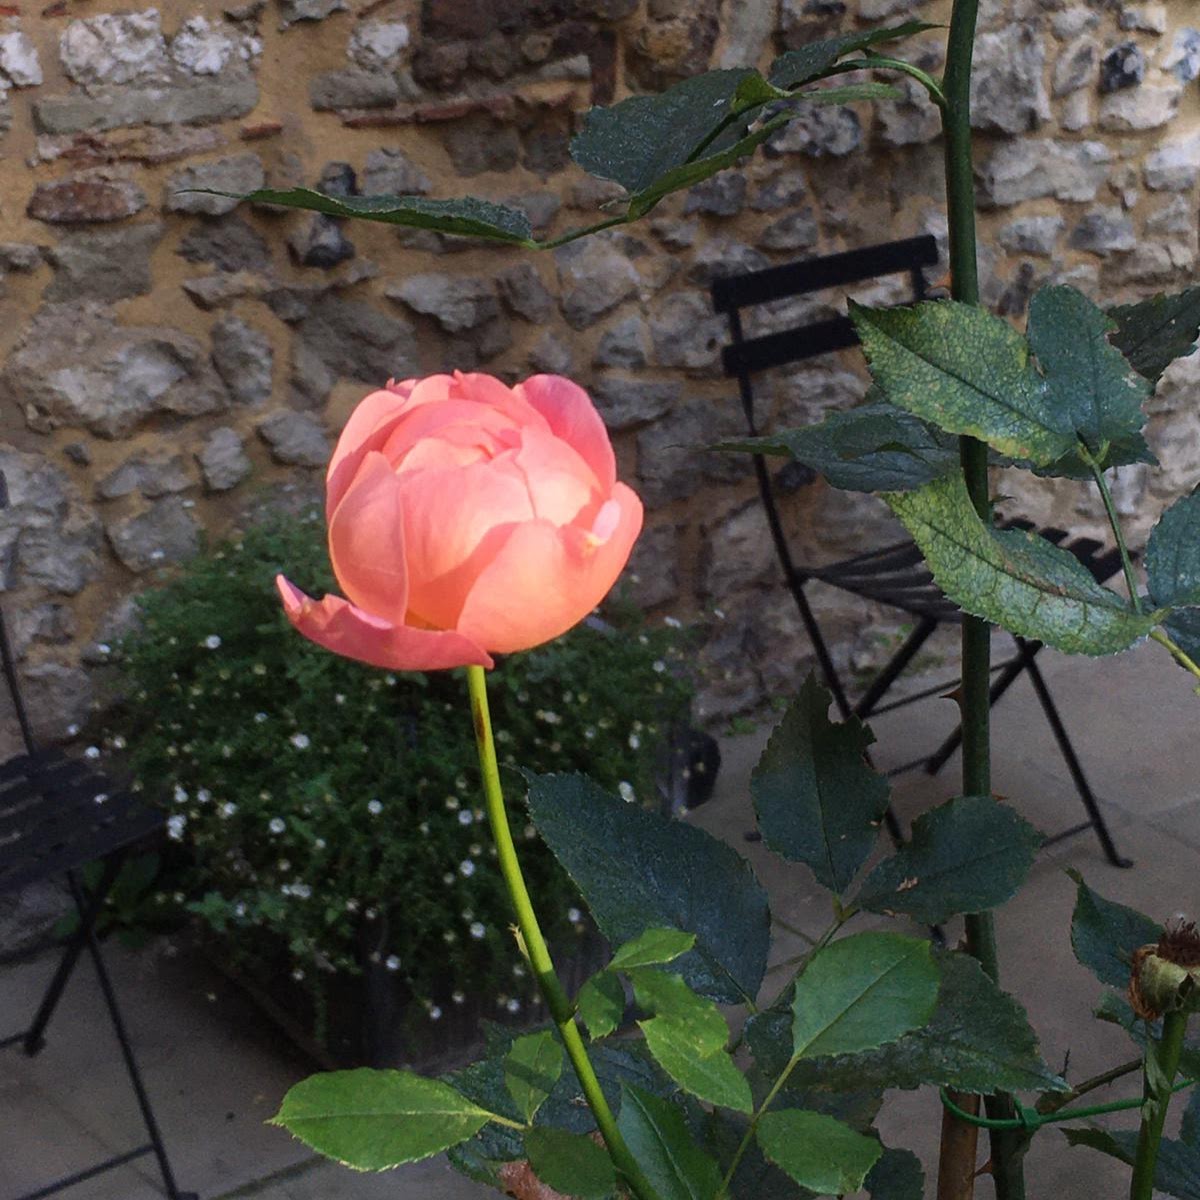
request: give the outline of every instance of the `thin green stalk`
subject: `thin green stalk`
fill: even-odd
[[[658,1200],[657,1195],[629,1150],[601,1088],[575,1020],[574,1009],[557,976],[520,868],[504,803],[487,698],[486,673],[480,666],[466,667],[473,722],[484,786],[485,807],[493,834],[502,876],[506,885],[530,965],[615,1166],[638,1200]]]
[[[1147,1066],[1142,1119],[1130,1190],[1130,1200],[1152,1200],[1156,1165],[1165,1119],[1184,1042],[1188,1017],[1185,1012],[1173,1011],[1164,1015],[1162,1037],[1157,1047],[1151,1046],[1147,1051]]]
[[[1181,665],[1195,676],[1200,679],[1200,664],[1198,664],[1161,629],[1151,631],[1149,637],[1153,640],[1164,646]],[[1200,693],[1200,687],[1196,690]]]
[[[1097,461],[1085,447],[1080,444],[1080,455],[1090,471],[1096,484],[1120,554],[1124,576],[1134,611],[1140,613],[1142,610],[1138,587],[1131,559],[1109,487],[1102,468]]]
[[[860,70],[893,70],[910,76],[925,88],[932,102],[940,108],[945,108],[946,98],[941,86],[932,76],[914,65],[900,60],[868,52],[864,59],[847,60],[830,69],[829,74],[840,74]]]
[[[947,63],[942,85],[946,102],[942,112],[945,147],[945,164],[952,296],[962,303],[979,304],[979,292],[975,221],[975,198],[970,118],[970,85],[979,0],[954,0],[947,46]],[[986,621],[964,615],[962,630],[962,683],[959,703],[962,718],[963,790],[966,795],[991,795],[990,758],[990,628]],[[991,1132],[991,1153],[997,1200],[1025,1200],[1021,1145],[1009,1130]],[[968,493],[978,515],[991,523],[986,446],[970,437],[960,438],[960,457]],[[965,917],[967,947],[993,980],[999,977],[993,917],[989,912]],[[1011,1097],[1001,1094],[986,1099],[988,1114],[997,1119],[1013,1118],[1015,1111]]]

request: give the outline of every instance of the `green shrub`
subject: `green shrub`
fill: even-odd
[[[388,673],[321,651],[290,629],[282,615],[272,581],[280,569],[313,595],[331,589],[322,526],[311,513],[307,520],[278,517],[193,559],[172,581],[142,597],[143,625],[117,652],[125,699],[108,731],[110,742],[125,743],[136,785],[169,805],[169,832],[188,852],[189,865],[170,886],[251,969],[285,953],[288,971],[318,990],[321,973],[359,972],[366,958],[386,964],[433,1019],[462,997],[517,1012],[534,990],[516,967],[506,903],[481,805],[463,673]],[[498,745],[513,798],[522,790],[516,766],[541,772],[583,770],[613,790],[651,802],[664,731],[685,715],[691,694],[679,671],[685,637],[674,627],[634,628],[626,614],[615,635],[583,626],[550,645],[505,659],[491,675],[490,690]],[[527,871],[547,914],[548,933],[565,952],[584,929],[573,888],[528,827],[524,855]]]

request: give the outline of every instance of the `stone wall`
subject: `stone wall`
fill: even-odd
[[[630,575],[638,597],[658,611],[707,621],[705,716],[730,715],[793,683],[805,644],[777,574],[744,460],[688,450],[739,428],[733,394],[717,370],[724,327],[710,312],[705,287],[714,275],[927,231],[944,234],[938,121],[915,89],[904,103],[816,109],[787,128],[750,164],[665,203],[644,223],[539,255],[295,213],[249,210],[180,188],[308,184],[334,191],[486,196],[521,205],[542,234],[594,221],[613,192],[570,166],[566,144],[581,112],[639,89],[658,88],[712,65],[764,64],[780,49],[864,23],[914,16],[945,20],[946,0],[491,0],[166,0],[159,6],[35,2],[0,9],[0,272],[0,457],[14,505],[0,516],[0,580],[40,733],[61,738],[88,718],[96,667],[130,616],[130,596],[279,489],[309,495],[337,430],[359,396],[388,377],[475,366],[510,378],[536,371],[568,372],[592,391],[614,431],[624,471],[643,492],[650,520]],[[988,0],[977,47],[976,124],[987,302],[1017,319],[1042,281],[1066,280],[1107,301],[1184,284],[1194,273],[1200,164],[1200,22],[1190,0],[1136,5],[1106,0]],[[1118,499],[1140,535],[1163,500],[1195,482],[1200,416],[1184,399],[1196,372],[1184,363],[1157,399],[1151,438],[1168,468],[1162,491],[1137,468],[1122,473]],[[790,475],[787,518],[802,554],[822,560],[875,544],[890,532],[882,504]],[[806,422],[863,394],[861,370],[850,359],[790,371],[764,391],[778,420]],[[837,596],[822,596],[844,661],[866,659],[898,620]],[[1025,493],[1037,516],[1098,530],[1101,510],[1084,492],[1035,483]],[[940,70],[942,31],[930,32],[903,50],[926,69]],[[820,315],[813,303],[773,318]]]

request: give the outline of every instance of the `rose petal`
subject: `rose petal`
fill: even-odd
[[[553,639],[583,619],[610,590],[625,565],[642,525],[642,503],[631,489],[620,483],[615,485],[611,496],[619,510],[619,518],[609,537],[599,536],[612,522],[612,511],[606,504],[598,518],[599,531],[575,525],[560,529],[546,521],[533,521],[515,526],[504,544],[478,576],[464,604],[456,629],[496,654],[530,648]]]
[[[523,477],[507,459],[456,468],[417,471],[400,476],[400,502],[403,513],[409,585],[408,612],[423,622],[441,628],[455,628],[464,600],[476,575],[491,558],[499,544],[490,531],[533,519],[534,514]]]
[[[328,534],[330,558],[336,578],[350,600],[359,607],[389,621],[402,622],[408,606],[409,578],[407,567],[400,483],[385,457],[380,452],[369,452],[337,508],[329,519]]]
[[[572,446],[552,433],[528,428],[521,431],[520,447],[515,456],[515,464],[525,477],[535,515],[562,527],[582,518],[589,523],[599,505],[600,487],[593,471]]]
[[[610,492],[616,479],[615,460],[609,436],[601,418],[588,394],[570,379],[555,375],[535,375],[516,385],[513,390],[544,417],[553,433],[573,447],[593,469],[603,495]]]
[[[392,624],[365,612],[338,596],[328,595],[318,602],[308,597],[280,574],[276,582],[289,621],[302,634],[317,644],[340,655],[380,667],[398,670],[435,670],[467,665],[494,666],[493,660],[485,650],[459,632],[426,630]]]
[[[403,394],[387,389],[371,393],[359,403],[350,416],[339,437],[328,467],[326,477],[326,510],[327,516],[335,511],[367,454],[382,449],[394,425],[406,413],[408,401]]]

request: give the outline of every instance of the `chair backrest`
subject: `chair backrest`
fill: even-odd
[[[15,657],[4,620],[2,608],[0,608],[0,667],[7,685],[13,707],[27,752],[32,755],[37,751],[29,718],[20,691],[17,674]],[[10,500],[7,481],[4,471],[0,470],[0,513],[9,507]]]
[[[722,361],[725,375],[742,379],[761,371],[855,345],[859,339],[848,316],[836,316],[800,327],[746,339],[742,331],[741,310],[774,301],[908,272],[915,301],[927,297],[923,269],[937,264],[939,257],[936,239],[929,234],[737,275],[716,278],[710,288],[715,311],[728,315],[732,341],[723,350]]]

